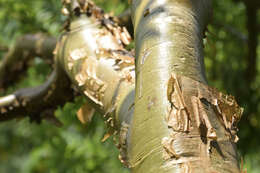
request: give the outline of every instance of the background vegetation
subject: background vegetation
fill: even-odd
[[[104,144],[100,142],[106,130],[100,116],[96,115],[91,123],[86,126],[81,124],[76,117],[76,112],[80,106],[84,103],[84,98],[78,96],[73,103],[67,103],[64,107],[60,107],[55,113],[58,118],[63,122],[64,126],[59,128],[45,122],[40,125],[30,123],[28,119],[8,122],[0,124],[0,172],[6,173],[13,172],[28,173],[32,172],[43,173],[47,172],[54,173],[77,172],[105,173],[128,172],[128,170],[122,167],[117,158],[118,152],[111,139],[107,140]],[[214,2],[214,11],[210,26],[208,27],[207,38],[204,40],[205,44],[205,62],[207,74],[210,85],[235,96],[240,104],[245,108],[245,112],[239,126],[240,128],[239,134],[240,140],[238,144],[239,151],[244,160],[249,173],[254,173],[259,172],[260,168],[260,80],[259,72],[260,70],[260,64],[257,60],[257,69],[256,78],[250,81],[246,75],[247,63],[247,55],[250,50],[247,45],[249,32],[246,24],[247,18],[245,5],[241,2],[235,2],[231,0],[218,0]],[[14,42],[16,38],[24,34],[42,32],[58,37],[61,32],[62,27],[65,17],[61,15],[61,5],[60,0],[0,0],[0,45],[10,47]],[[38,85],[42,83],[51,71],[51,67],[39,58],[36,57],[23,79],[7,89],[1,91],[1,95],[11,92],[18,88]],[[116,16],[128,8],[127,0],[96,0],[96,3],[104,8],[106,12],[113,12]],[[260,25],[260,13],[258,13],[258,25]],[[260,50],[259,45],[257,49],[259,60]],[[0,54],[1,59],[5,52],[3,50]],[[256,32],[254,36],[259,37]]]

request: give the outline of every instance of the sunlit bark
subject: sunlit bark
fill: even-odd
[[[135,109],[133,120],[131,124],[129,155],[129,162],[134,173],[153,172],[196,172],[200,173],[205,172],[239,172],[238,159],[236,153],[235,144],[236,136],[234,131],[236,122],[238,121],[241,115],[241,111],[233,99],[227,96],[222,97],[220,93],[206,86],[207,82],[205,77],[203,59],[203,34],[211,13],[211,2],[208,0],[192,1],[188,0],[134,0],[132,7],[132,11],[135,35],[136,61],[136,86]]]

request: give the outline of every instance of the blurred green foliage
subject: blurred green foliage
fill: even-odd
[[[29,123],[28,119],[20,120],[19,122],[13,121],[0,124],[0,172],[6,173],[13,172],[29,173],[32,172],[43,173],[48,172],[53,173],[74,172],[78,173],[85,172],[97,173],[106,172],[104,173],[129,172],[119,162],[117,158],[118,152],[111,139],[102,144],[101,141],[106,129],[99,115],[95,115],[93,121],[86,126],[81,124],[76,117],[76,112],[80,106],[84,103],[84,98],[78,96],[73,103],[67,103],[65,106],[58,109],[55,114],[65,124],[61,129],[45,122],[39,125]],[[219,0],[214,2],[214,10],[212,19],[208,29],[207,38],[204,40],[205,44],[205,62],[207,74],[210,85],[230,94],[235,95],[239,103],[246,109],[241,122],[239,134],[240,140],[238,147],[249,173],[254,173],[259,172],[260,168],[260,124],[260,99],[260,78],[259,74],[260,68],[260,63],[257,64],[258,70],[258,74],[256,80],[249,85],[244,75],[246,66],[247,47],[246,40],[247,35],[245,6],[241,3],[235,3],[231,0]],[[59,36],[65,17],[61,15],[61,4],[59,0],[0,0],[0,44],[10,46],[18,36],[28,33],[44,32],[55,36]],[[18,88],[40,85],[50,73],[51,68],[40,59],[36,58],[23,80],[12,86],[10,86],[7,92],[11,92]],[[96,3],[108,12],[113,12],[116,16],[128,7],[127,0],[96,0]],[[258,46],[258,56],[260,52],[260,48]],[[4,54],[0,52],[0,58]]]
[[[260,77],[259,73],[260,69],[260,60],[259,62],[260,49],[259,44],[257,50],[258,50],[257,65],[258,70],[255,81],[249,84],[245,74],[246,66],[247,66],[246,61],[248,50],[247,42],[248,32],[246,25],[247,20],[246,17],[246,6],[241,2],[235,3],[231,0],[218,0],[213,2],[214,10],[211,23],[208,28],[207,38],[205,41],[205,62],[207,75],[210,85],[215,87],[226,93],[234,95],[239,104],[244,108],[244,113],[242,119],[239,124],[239,130],[238,135],[240,139],[238,145],[239,152],[244,161],[243,161],[249,173],[257,173],[260,169],[260,93]],[[258,25],[260,22],[260,15],[258,15]],[[259,41],[259,35],[257,35],[258,39]]]

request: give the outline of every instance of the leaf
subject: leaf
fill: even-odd
[[[87,102],[78,110],[77,115],[77,117],[80,121],[82,124],[87,124],[85,123],[91,122],[92,118],[94,114],[95,110],[92,105],[91,105]]]

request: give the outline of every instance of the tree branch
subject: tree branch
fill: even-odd
[[[48,62],[53,62],[53,51],[55,47],[56,43],[56,39],[53,37],[47,36],[43,34],[28,34],[24,36],[23,36],[18,39],[17,40],[15,44],[6,54],[3,59],[0,63],[0,87],[5,87],[10,84],[11,84],[16,80],[20,78],[28,65],[31,59],[37,56],[41,57]]]
[[[69,101],[73,98],[73,92],[70,86],[70,83],[64,72],[56,68],[48,79],[45,83],[37,87],[20,89],[13,93],[7,96],[0,98],[0,121],[5,121],[10,120],[16,118],[29,116],[31,120],[40,123],[42,119],[46,119],[51,120],[57,125],[62,125],[54,118],[53,113],[57,108],[57,106],[62,105]]]
[[[37,56],[42,57],[45,61],[49,63],[49,64],[53,62],[53,54],[52,54],[56,44],[56,38],[40,33],[36,34],[29,34],[22,36],[16,40],[15,44],[10,50],[7,46],[0,45],[0,51],[8,51],[0,63],[0,87],[5,87],[11,84],[22,76],[31,59]],[[131,10],[127,9],[126,11],[119,15],[116,19],[122,27],[126,27],[129,32],[133,35],[133,28],[131,20]],[[8,73],[8,78],[3,77]]]
[[[45,113],[51,114],[59,104],[63,104],[73,96],[69,83],[72,82],[83,95],[85,95],[89,103],[99,112],[104,115],[103,117],[109,128],[109,134],[119,134],[119,141],[118,145],[120,152],[120,159],[123,163],[127,163],[126,150],[128,130],[134,107],[134,92],[135,84],[134,59],[131,53],[130,53],[123,48],[132,40],[126,28],[120,26],[114,21],[112,17],[104,13],[92,3],[88,1],[74,1],[65,1],[65,7],[71,7],[71,20],[66,32],[60,37],[54,52],[56,55],[55,61],[56,63],[54,72],[44,84],[35,88],[21,89],[10,95],[0,99],[0,121],[4,121],[29,115],[32,121],[40,122],[42,118],[46,118]],[[75,4],[71,6],[71,3]]]
[[[65,92],[71,99],[71,94],[67,77],[64,77],[63,68],[70,79],[77,87],[79,91],[83,93],[97,110],[105,115],[110,127],[119,131],[122,121],[129,122],[129,117],[124,116],[133,110],[133,94],[135,77],[134,70],[134,59],[131,53],[127,52],[123,47],[130,43],[131,37],[125,28],[118,25],[111,16],[104,14],[102,10],[94,5],[92,2],[86,1],[80,3],[76,0],[73,1],[64,1],[65,7],[69,7],[72,15],[70,15],[72,21],[69,26],[70,31],[63,34],[58,42],[54,53],[57,55],[55,69],[53,73],[43,85],[33,88],[21,89],[10,95],[0,99],[0,103],[2,112],[1,117],[1,121],[3,121],[28,115],[32,118],[37,120],[41,116],[36,114],[47,109],[51,109],[61,103],[65,103],[68,99],[64,98]],[[40,35],[28,35],[18,40],[16,46],[7,55],[2,63],[2,68],[12,64],[11,60],[25,52],[27,52],[26,58],[33,55],[50,56],[49,53],[53,52],[53,45],[56,41],[52,38],[47,38]],[[115,111],[121,112],[115,115]],[[46,48],[45,45],[51,45]],[[21,44],[23,41],[26,45]],[[3,72],[2,76],[7,73]],[[131,95],[130,100],[129,99],[129,94]],[[124,105],[128,105],[127,109]],[[44,105],[41,104],[44,100]]]
[[[63,34],[58,43],[57,50],[57,60],[65,70],[70,79],[82,94],[85,95],[88,101],[98,112],[102,114],[105,121],[109,128],[109,134],[117,134],[119,141],[117,145],[120,151],[120,159],[124,164],[128,166],[127,153],[129,130],[134,107],[135,87],[135,72],[134,59],[131,53],[127,51],[124,47],[130,43],[131,38],[126,28],[120,26],[113,20],[114,18],[106,14],[89,1],[80,1],[81,5],[77,0],[73,0],[69,2],[65,2],[65,6],[72,15],[68,33]],[[70,3],[74,3],[73,7]]]

